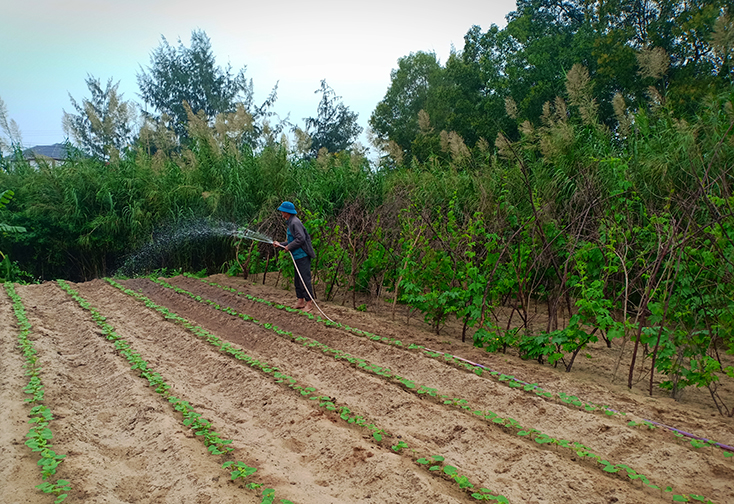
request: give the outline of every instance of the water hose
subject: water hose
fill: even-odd
[[[277,243],[277,245],[285,249],[289,254],[293,262],[295,271],[296,271],[304,287],[308,293],[311,301],[326,319],[333,323],[335,322],[326,315],[316,302],[314,297],[311,291],[309,291],[298,267],[291,251],[276,242],[273,242],[274,244]]]
[[[650,420],[642,419],[644,421],[658,426],[668,430],[673,431],[687,437],[710,443],[726,451],[734,452],[734,447],[720,443],[712,441],[664,424]],[[460,357],[443,352],[426,348],[424,349],[430,352],[439,353],[467,363],[480,368],[492,372],[494,371],[485,366]],[[511,377],[512,380],[523,385],[532,385],[532,384],[524,382],[516,378]],[[616,413],[620,413],[619,411],[608,408],[607,409]]]
[[[239,240],[246,239],[271,244],[285,249],[289,254],[293,262],[296,271],[304,287],[306,287],[305,282],[297,266],[294,258],[292,252],[270,237],[262,233],[241,227],[229,232],[231,235],[241,239]],[[312,302],[326,319],[333,323],[334,321],[326,315],[316,302],[312,292],[306,289]],[[238,244],[236,253],[237,261],[241,268],[244,270],[243,266],[239,261],[239,244]]]

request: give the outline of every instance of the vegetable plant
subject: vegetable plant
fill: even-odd
[[[20,331],[18,338],[18,345],[26,359],[25,368],[29,381],[24,391],[31,396],[24,401],[32,405],[29,422],[31,426],[27,435],[25,444],[34,452],[39,452],[40,456],[38,463],[44,483],[36,486],[40,491],[57,496],[54,503],[58,504],[64,501],[71,490],[71,485],[68,480],[60,479],[53,483],[47,480],[56,474],[57,469],[67,455],[58,454],[53,450],[50,441],[54,436],[49,426],[53,419],[53,415],[50,408],[42,404],[44,398],[43,387],[40,376],[41,370],[36,351],[29,337],[32,327],[26,315],[22,300],[12,283],[6,282],[4,286],[7,293],[11,300]]]

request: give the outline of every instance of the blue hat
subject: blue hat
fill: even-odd
[[[284,201],[278,209],[280,211],[295,215],[297,214],[294,204],[288,201]]]

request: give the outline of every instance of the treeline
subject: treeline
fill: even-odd
[[[514,140],[521,138],[518,127],[525,119],[536,125],[543,115],[545,105],[566,92],[566,75],[576,63],[585,66],[594,84],[589,96],[597,103],[596,117],[601,124],[614,129],[618,121],[614,97],[634,108],[644,108],[651,99],[665,103],[679,117],[694,117],[705,96],[727,91],[734,81],[734,69],[731,8],[729,2],[721,0],[683,1],[678,0],[593,2],[548,0],[517,0],[517,10],[508,14],[505,28],[491,27],[485,33],[476,25],[465,35],[463,49],[452,54],[443,66],[434,53],[418,52],[401,58],[392,73],[392,84],[368,121],[376,134],[391,150],[403,153],[407,162],[414,158],[422,162],[447,151],[440,146],[451,142],[453,149],[468,147],[469,152],[477,152],[477,147],[493,143],[499,132]],[[507,99],[514,101],[516,121],[504,114]]]
[[[619,39],[636,61],[632,72],[644,87],[598,94],[606,84],[599,71],[571,58],[551,74],[559,83],[534,114],[529,98],[546,92],[539,78],[527,88],[528,97],[491,88],[477,95],[501,103],[501,110],[485,107],[493,119],[472,116],[478,106],[466,107],[467,131],[442,124],[428,101],[409,114],[418,129],[401,140],[399,128],[384,133],[385,153],[377,167],[356,151],[305,153],[283,141],[243,142],[235,116],[214,121],[189,113],[185,143],[138,143],[119,156],[88,157],[77,151],[63,165],[33,165],[16,156],[0,159],[0,186],[16,192],[0,215],[1,223],[27,231],[3,235],[0,248],[11,259],[2,274],[15,279],[88,279],[111,274],[141,248],[167,236],[166,230],[214,228],[223,220],[281,238],[285,228],[275,209],[284,200],[294,201],[314,240],[317,257],[314,263],[315,281],[326,298],[349,299],[356,308],[358,292],[398,301],[421,313],[438,333],[448,319],[461,322],[465,336],[489,351],[515,351],[525,358],[571,369],[588,342],[620,340],[631,359],[616,364],[630,387],[644,378],[651,393],[657,381],[677,399],[686,387],[706,387],[720,413],[734,417],[734,406],[720,388],[734,373],[725,354],[734,352],[734,215],[732,189],[734,158],[734,87],[731,82],[732,32],[728,15],[703,9],[725,41],[702,52],[722,64],[698,68],[687,78],[672,77],[700,60],[681,60],[659,47],[637,47],[627,39]],[[266,268],[293,275],[286,257],[274,258],[273,246],[193,231],[173,248],[156,250],[146,268],[182,268],[191,271],[262,273]],[[586,12],[578,4],[522,4],[503,33],[530,11],[547,23],[565,25],[570,12]],[[529,82],[547,53],[527,45],[487,51],[507,60],[526,58],[514,71]],[[386,97],[373,114],[373,122],[403,76],[398,68]],[[469,57],[473,28],[456,60]],[[557,40],[547,48],[570,50],[569,43]],[[480,134],[480,127],[490,122],[496,129]],[[545,310],[542,327],[534,313]],[[449,115],[458,121],[461,112],[455,107]],[[505,65],[498,75],[512,77]]]

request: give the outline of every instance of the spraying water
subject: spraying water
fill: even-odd
[[[128,258],[123,266],[116,271],[115,275],[131,276],[161,268],[165,265],[165,259],[180,249],[185,245],[195,241],[217,238],[232,238],[239,241],[250,240],[269,244],[273,244],[274,240],[270,237],[262,233],[234,223],[219,221],[196,220],[178,224],[175,228],[169,228],[155,234],[153,241]],[[325,318],[333,322],[323,311],[312,295],[312,302]],[[305,285],[292,254],[290,254],[295,270]]]
[[[115,275],[133,276],[169,266],[170,259],[185,252],[189,246],[194,252],[200,250],[205,242],[220,239],[250,240],[273,244],[273,239],[267,235],[232,222],[200,220],[180,222],[173,226],[160,228],[153,233],[152,241],[126,258],[124,264],[116,271]]]
[[[260,242],[272,244],[274,240],[270,237],[262,233],[243,227],[238,227],[231,235],[236,238],[241,239],[251,240]]]

